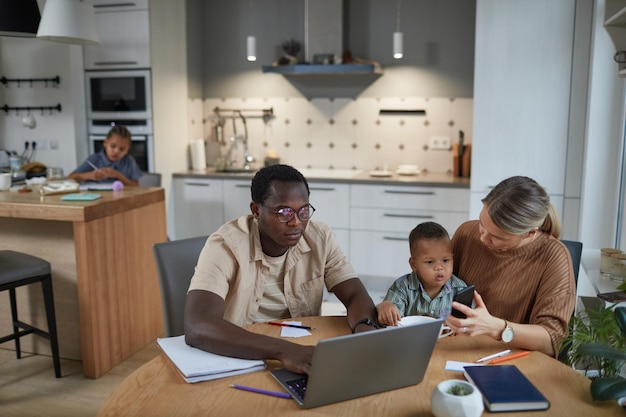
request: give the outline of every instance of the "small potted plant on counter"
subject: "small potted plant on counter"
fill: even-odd
[[[452,379],[443,381],[437,385],[431,396],[431,409],[435,417],[480,417],[484,408],[482,395],[478,389],[467,381]]]
[[[589,376],[591,370],[597,371],[597,376],[591,377],[591,396],[596,401],[602,401],[616,399],[621,402],[626,400],[626,379],[621,374],[623,366],[626,362],[626,307],[617,307],[617,303],[607,307],[602,302],[593,307],[589,307],[572,317],[570,334],[564,341],[562,350],[566,353],[565,362],[581,370],[585,375]]]

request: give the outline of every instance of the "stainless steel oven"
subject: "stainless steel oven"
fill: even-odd
[[[131,132],[131,147],[130,152],[144,172],[154,172],[154,162],[151,93],[151,81],[150,70],[146,69],[135,70],[85,71],[88,114],[89,152],[100,152],[104,140],[111,127],[118,125],[125,125]]]
[[[140,70],[85,71],[88,114],[88,119],[151,119],[151,73],[147,68]]]

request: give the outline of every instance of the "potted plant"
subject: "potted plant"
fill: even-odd
[[[587,308],[572,317],[570,324],[570,333],[563,343],[562,350],[565,354],[565,362],[580,369],[588,376],[590,370],[597,370],[597,376],[592,378],[591,387],[592,398],[597,401],[601,401],[626,397],[626,379],[621,374],[622,368],[626,361],[626,307],[617,307],[616,303],[607,308],[603,302],[594,307]]]
[[[467,381],[453,379],[443,381],[436,386],[431,396],[431,409],[435,417],[480,417],[484,408],[482,395],[478,389]]]

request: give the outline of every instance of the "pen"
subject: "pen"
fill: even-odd
[[[230,387],[241,390],[256,393],[277,397],[290,399],[292,398],[290,394],[283,392],[279,392],[266,390],[252,387],[235,384],[230,384]]]
[[[511,351],[512,350],[508,349],[507,350],[483,357],[475,361],[478,363],[490,360],[498,357],[505,356],[511,353]]]
[[[279,326],[296,328],[310,330],[314,329],[313,327],[307,326],[298,325],[285,323],[277,322],[273,322],[269,321],[271,322],[267,322],[267,324]]]
[[[95,166],[95,165],[88,160],[86,160],[87,163],[93,168],[95,169],[93,170],[98,170],[99,168]]]
[[[518,353],[504,357],[493,359],[488,362],[488,364],[495,364],[513,359],[521,357],[528,355],[531,351],[523,351]]]

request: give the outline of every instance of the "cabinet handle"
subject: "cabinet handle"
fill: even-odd
[[[435,217],[431,215],[418,215],[402,214],[384,213],[383,215],[384,217],[401,218],[405,218],[426,219],[432,219]]]
[[[113,65],[137,65],[139,61],[97,61],[99,62],[94,62],[94,65],[100,65],[104,66]]]
[[[235,187],[238,188],[246,188],[250,189],[251,185],[247,184],[248,185],[244,184],[235,184]]]
[[[310,190],[319,191],[336,191],[336,189],[331,187],[309,187]]]
[[[117,3],[105,4],[93,5],[94,9],[116,7],[133,7],[137,5],[136,3],[132,2],[128,2],[124,3]]]
[[[199,186],[210,187],[211,184],[209,183],[203,182],[185,181],[184,184],[186,185],[195,186]]]
[[[434,195],[436,194],[432,191],[410,191],[390,190],[384,190],[384,193],[395,194],[400,194],[419,195]]]
[[[383,236],[384,241],[385,240],[400,241],[406,242],[409,239],[405,238],[389,236]]]

